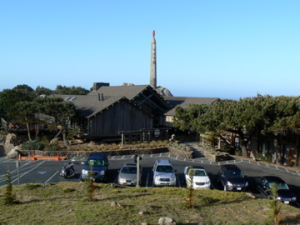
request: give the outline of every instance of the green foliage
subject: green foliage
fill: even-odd
[[[37,86],[35,90],[36,94],[39,95],[45,95],[47,96],[52,94],[53,92],[52,90],[44,87],[38,86]]]
[[[46,137],[45,135],[41,137],[40,142],[45,145],[45,146],[49,144],[49,138],[48,140],[47,135]]]
[[[44,148],[44,143],[43,145],[40,141],[34,140],[32,141],[28,141],[22,144],[22,145],[21,149],[24,150],[43,150]]]
[[[240,145],[243,156],[247,156],[247,143],[250,141],[254,134],[260,133],[264,135],[269,134],[285,134],[286,131],[297,133],[297,130],[300,124],[300,97],[293,97],[281,96],[277,97],[256,95],[256,97],[248,98],[244,98],[237,101],[224,99],[215,102],[210,105],[192,105],[186,108],[176,107],[175,111],[174,126],[182,130],[190,129],[202,134],[207,133],[213,134],[214,138],[218,137],[222,138],[222,132],[225,131],[233,133],[240,137]],[[231,148],[235,147],[233,143],[231,143]],[[245,135],[247,135],[247,140],[245,140]]]
[[[96,188],[94,184],[93,173],[93,165],[91,164],[90,163],[89,168],[88,177],[85,182],[86,182],[87,192],[87,200],[89,201],[91,201],[95,200],[93,198],[94,192]]]
[[[13,194],[13,187],[11,181],[10,169],[9,171],[8,169],[5,178],[6,176],[6,188],[4,202],[5,205],[11,205],[15,203],[15,196]]]
[[[19,111],[15,111],[15,106],[18,102],[27,101],[31,101],[36,97],[35,93],[30,91],[30,89],[22,88],[16,88],[12,89],[5,89],[1,92],[0,93],[0,116],[5,118],[6,119],[14,120],[15,118],[16,113]]]
[[[57,85],[56,90],[52,92],[55,94],[73,95],[85,95],[90,91],[81,87],[77,87],[73,86],[69,87],[60,85]]]
[[[49,144],[48,149],[50,151],[59,151],[60,149],[59,145],[55,144]]]

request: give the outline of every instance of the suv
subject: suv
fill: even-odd
[[[91,153],[84,164],[81,175],[81,180],[85,180],[85,179],[89,178],[89,172],[91,167],[93,169],[92,174],[93,179],[96,181],[103,181],[103,182],[107,181],[107,175],[109,163],[107,157],[105,153]]]
[[[219,171],[218,176],[218,180],[224,187],[224,191],[235,191],[233,190],[239,191],[246,190],[248,187],[248,182],[246,178],[243,174],[241,170],[235,165],[231,165],[227,164],[229,165],[222,165]]]
[[[175,174],[176,170],[174,170],[170,160],[164,159],[157,159],[153,167],[153,180],[154,186],[175,186],[176,184],[176,176]]]

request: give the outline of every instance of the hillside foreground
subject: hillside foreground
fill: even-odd
[[[157,224],[160,217],[170,217],[175,219],[178,224],[188,224],[192,225],[201,224],[209,225],[228,224],[234,224],[238,225],[245,224],[272,224],[270,216],[271,212],[270,200],[264,199],[253,199],[249,197],[243,192],[227,192],[216,190],[198,190],[194,191],[194,208],[187,208],[187,201],[189,190],[186,188],[177,188],[173,187],[157,188],[113,187],[109,184],[95,184],[95,190],[93,193],[93,201],[88,201],[87,182],[78,183],[74,182],[59,182],[61,183],[41,184],[25,184],[13,186],[13,192],[17,201],[14,205],[3,205],[6,191],[5,186],[0,187],[0,224],[72,224],[108,224],[112,225],[139,224]],[[300,223],[300,209],[288,205],[280,204],[281,208],[281,224],[295,224]]]

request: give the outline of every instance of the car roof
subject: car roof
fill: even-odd
[[[199,166],[194,166],[190,169],[197,170],[205,170],[203,167]]]
[[[239,170],[241,169],[236,166],[237,165],[232,165],[228,164],[230,165],[222,165],[223,168],[227,170]]]
[[[136,167],[138,165],[135,163],[125,163],[123,166],[123,167],[128,166],[132,167]]]
[[[89,159],[106,159],[106,154],[104,153],[100,153],[94,152],[96,153],[91,153],[88,158]]]
[[[171,160],[165,159],[158,159],[157,161],[157,165],[168,165],[172,166],[171,162],[169,161]]]
[[[268,182],[272,182],[283,183],[287,183],[280,178],[275,176],[265,176],[264,178],[268,180]]]

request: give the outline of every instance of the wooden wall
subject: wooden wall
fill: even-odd
[[[137,107],[125,100],[122,100],[102,111],[89,119],[89,136],[110,136],[121,135],[121,131],[135,131],[144,128],[153,128],[153,118],[148,114],[144,112]]]

